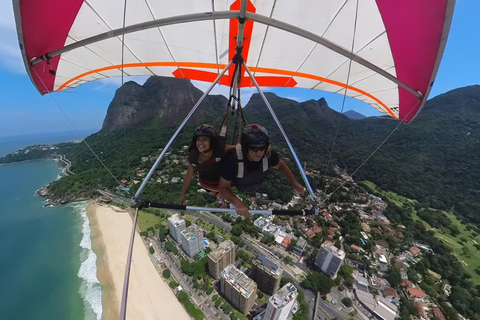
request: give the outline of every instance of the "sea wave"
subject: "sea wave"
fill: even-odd
[[[75,204],[76,209],[80,212],[80,216],[83,221],[82,228],[82,238],[79,245],[82,249],[80,254],[80,258],[82,262],[78,271],[77,275],[82,281],[79,292],[84,302],[85,312],[85,320],[90,320],[92,319],[101,320],[103,311],[102,304],[102,294],[100,282],[97,278],[96,254],[92,251],[91,234],[86,208],[86,202],[84,202]]]

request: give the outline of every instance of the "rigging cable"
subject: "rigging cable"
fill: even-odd
[[[356,33],[357,29],[358,9],[359,2],[357,0],[356,5],[354,24],[350,54],[351,54],[349,61],[347,76],[343,98],[342,103],[340,114],[343,114],[347,93],[349,85],[351,71],[353,51],[354,51]],[[336,130],[328,160],[327,159],[327,164],[323,178],[323,182],[321,188],[323,191],[325,184],[326,180],[326,176],[328,172],[332,159],[334,150],[335,150],[337,140],[340,128],[340,125],[342,121],[342,117],[339,117]]]
[[[120,320],[125,320],[126,316],[127,302],[131,261],[135,236],[135,234],[138,218],[138,212],[139,210],[137,206],[135,213],[132,223],[131,235],[128,250],[126,264],[123,287],[121,304],[120,315]],[[123,25],[121,41],[121,84],[123,87],[124,81],[124,66],[125,32],[126,20],[127,0],[124,1],[123,20],[122,25]],[[128,152],[126,130],[126,123],[124,123],[125,154],[126,158],[127,168],[127,173],[129,169]],[[126,114],[126,107],[124,101],[124,89],[121,94],[124,111],[124,117]],[[130,213],[129,206],[127,206],[128,213]]]
[[[386,142],[400,126],[400,125],[404,123],[405,119],[408,119],[409,114],[414,110],[415,110],[418,105],[422,100],[418,100],[416,105],[412,108],[410,110],[407,115],[403,119],[399,121],[399,123],[387,136],[375,149],[354,171],[350,176],[352,177],[355,173],[359,171],[366,163]],[[329,194],[324,197],[320,202],[323,202],[329,198],[344,185],[347,181],[346,180],[340,184],[336,189]]]
[[[256,88],[264,101],[274,120],[281,132],[294,158],[301,175],[309,193],[311,201],[315,206],[316,198],[307,177],[306,178],[305,172],[295,151],[283,128],[268,100],[265,96],[258,83],[249,69],[245,62],[242,63],[245,69],[255,85]]]
[[[100,163],[107,171],[110,175],[118,184],[119,185],[121,185],[121,183],[109,169],[95,152],[87,142],[85,138],[82,141],[92,153]],[[80,133],[66,114],[58,102],[52,94],[49,94],[49,95],[55,104],[69,123],[78,135],[80,136]],[[45,89],[46,93],[51,93],[51,92],[47,87],[40,76],[37,72],[35,68],[31,68],[35,73]]]

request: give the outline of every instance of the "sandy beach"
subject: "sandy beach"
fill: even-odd
[[[97,275],[102,287],[103,320],[118,319],[119,315],[127,253],[132,224],[132,220],[126,211],[111,208],[107,206],[90,203],[88,209],[88,215],[92,232],[91,233],[93,249],[97,255]],[[164,319],[187,320],[191,319],[183,307],[172,292],[167,283],[163,282],[162,278],[157,272],[150,259],[149,254],[141,238],[137,232],[135,239],[130,276],[127,309],[127,319],[131,320]]]

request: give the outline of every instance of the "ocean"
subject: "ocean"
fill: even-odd
[[[43,207],[44,199],[35,196],[35,191],[59,177],[61,170],[52,159],[0,165],[0,319],[31,320],[57,319],[88,320],[100,320],[102,315],[101,287],[96,277],[96,256],[91,248],[90,231],[86,210],[86,202],[82,202],[54,207]],[[0,156],[31,144],[59,142],[82,138],[76,132],[58,137],[47,135],[43,137],[36,136],[10,137],[0,137]]]

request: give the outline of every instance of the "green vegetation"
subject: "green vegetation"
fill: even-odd
[[[154,250],[153,246],[149,246],[149,252],[150,254],[154,254],[155,252],[155,248]]]
[[[473,282],[480,285],[480,274],[476,271],[480,266],[480,255],[476,253],[480,248],[480,236],[476,227],[463,223],[452,213],[428,208],[421,207],[418,202],[399,195],[392,192],[384,192],[370,182],[361,182],[383,198],[396,204],[396,205],[409,211],[413,220],[421,222],[427,230],[451,249],[452,254],[456,256],[465,271],[467,271]]]
[[[335,285],[334,281],[330,278],[318,272],[313,271],[309,273],[301,283],[303,286],[311,290],[315,293],[320,292],[320,294],[324,295],[330,292],[331,288]]]
[[[231,234],[220,228],[214,225],[209,222],[205,221],[201,219],[194,220],[196,224],[206,230],[211,231],[215,236],[218,235],[222,236],[225,240],[229,239],[233,236]],[[209,235],[212,236],[212,234]]]
[[[346,297],[341,300],[343,304],[347,307],[351,307],[353,304],[351,299],[347,297]]]
[[[150,211],[139,210],[139,214],[137,224],[142,231],[148,230],[150,228],[159,228],[161,224],[162,225],[168,225],[168,224],[167,220],[159,215],[160,214],[153,213]]]
[[[183,272],[190,276],[194,276],[194,277],[203,275],[207,269],[208,261],[208,259],[209,258],[205,257],[201,259],[192,263],[191,263],[184,259],[181,260],[181,266],[182,272]]]
[[[162,274],[164,278],[168,279],[169,277],[170,279],[171,273],[169,269],[165,269]]]
[[[197,309],[194,305],[190,300],[188,296],[188,294],[183,291],[181,291],[178,295],[178,300],[182,303],[189,314],[196,320],[203,320],[205,316],[201,310]]]
[[[476,238],[477,234],[471,234],[475,227],[460,224],[452,214],[445,213],[438,215],[439,219],[449,219],[450,221],[442,221],[440,225],[444,228],[443,233],[433,228],[426,222],[419,218],[418,211],[429,209],[411,200],[402,203],[397,195],[392,202],[387,196],[383,198],[389,203],[385,213],[389,220],[395,224],[401,224],[405,226],[403,232],[406,240],[419,242],[430,247],[434,254],[423,251],[421,261],[415,264],[412,269],[423,276],[421,287],[428,294],[439,299],[441,306],[444,301],[448,301],[457,312],[469,318],[478,320],[480,312],[479,284],[475,285],[472,281],[478,281],[477,275],[470,274],[468,266],[460,262],[468,257],[468,242],[476,239],[469,239],[468,235]],[[429,270],[439,274],[441,278],[452,286],[452,294],[448,297],[444,295],[440,283],[432,276]],[[387,279],[394,285],[398,285],[399,275],[393,266],[389,271]],[[410,315],[414,314],[409,306],[405,305],[400,311],[401,316],[405,319]],[[460,232],[456,237],[447,233],[455,228]],[[462,244],[462,250],[452,249],[454,243]],[[476,256],[470,258],[478,264]],[[447,307],[445,313],[452,313]]]
[[[174,255],[178,255],[178,250],[177,248],[172,242],[168,241],[165,243],[165,247],[167,251],[172,252]]]

